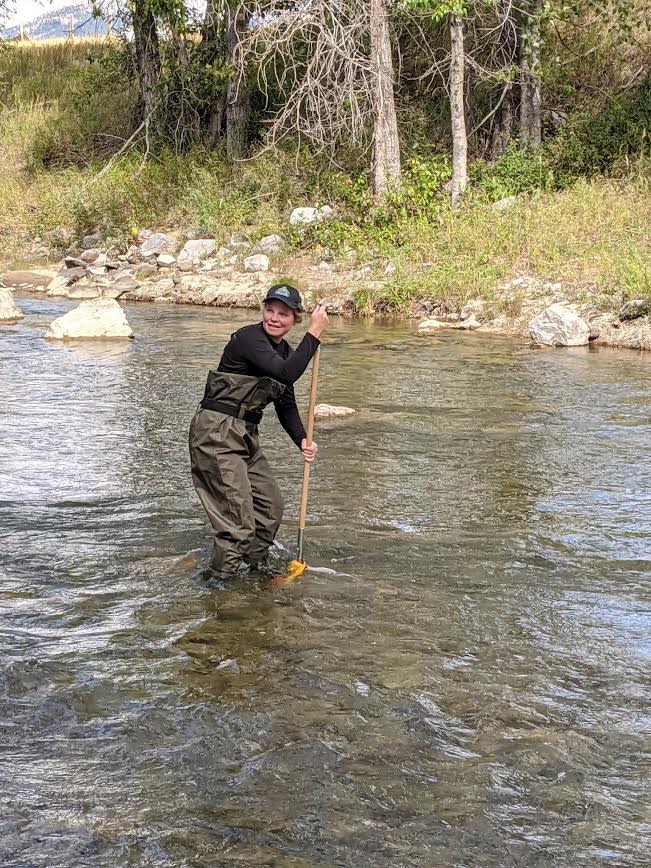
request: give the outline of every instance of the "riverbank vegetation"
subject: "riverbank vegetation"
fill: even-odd
[[[352,265],[368,264],[384,285],[357,296],[359,307],[402,308],[433,293],[458,298],[490,295],[501,280],[523,274],[599,288],[602,297],[651,295],[649,175],[651,115],[651,80],[644,62],[650,46],[643,5],[586,0],[545,6],[532,0],[516,16],[511,4],[403,4],[377,9],[372,2],[354,28],[351,22],[360,9],[341,6],[337,22],[327,4],[314,3],[313,19],[288,21],[279,6],[245,10],[209,3],[204,20],[192,21],[181,4],[132,3],[134,40],[83,40],[5,45],[0,54],[0,230],[5,258],[19,257],[35,237],[55,248],[96,227],[119,248],[142,226],[199,231],[222,239],[235,232],[254,238],[280,230],[295,254]],[[336,207],[337,219],[296,230],[287,224],[292,207],[326,203]],[[348,48],[344,66],[316,52],[327,35]],[[240,17],[257,13],[273,23],[251,34]],[[395,128],[374,110],[379,100],[395,110]],[[331,88],[330,106],[323,105],[333,78],[347,82],[347,95]],[[305,75],[319,78],[310,93],[304,88]]]

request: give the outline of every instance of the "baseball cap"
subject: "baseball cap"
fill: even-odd
[[[302,299],[297,289],[289,284],[276,284],[270,288],[264,300],[266,302],[276,300],[282,302],[292,309],[298,312],[302,311]]]

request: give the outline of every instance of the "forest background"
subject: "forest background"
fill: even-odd
[[[131,0],[120,5],[95,3],[88,14],[109,21],[107,38],[0,42],[0,233],[5,261],[22,259],[34,238],[55,255],[74,238],[97,229],[114,249],[125,248],[142,226],[225,239],[235,232],[250,240],[281,231],[295,256],[367,266],[382,276],[381,287],[357,294],[359,309],[405,310],[417,298],[448,296],[455,299],[490,295],[501,280],[526,273],[592,287],[601,298],[651,296],[651,258],[649,185],[651,114],[651,20],[645,0],[402,0],[210,1],[198,11],[181,0]],[[325,204],[333,206],[337,217],[299,229],[287,225],[293,207]]]

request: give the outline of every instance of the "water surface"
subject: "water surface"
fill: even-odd
[[[43,327],[72,303],[27,296],[19,299],[27,318],[0,331],[0,858],[2,866],[544,866],[647,866],[651,825],[651,597],[651,357],[607,348],[538,352],[506,339],[454,333],[418,340],[409,324],[333,323],[322,351],[319,400],[358,408],[352,420],[320,423],[305,543],[311,570],[291,589],[269,592],[249,578],[225,589],[208,586],[199,575],[209,547],[208,527],[189,479],[186,432],[206,376],[232,330],[252,320],[249,313],[176,306],[126,305],[137,339],[126,343],[53,344],[41,340]],[[262,435],[288,504],[278,543],[293,554],[302,464],[298,453],[269,412]],[[296,389],[304,403],[308,383]]]

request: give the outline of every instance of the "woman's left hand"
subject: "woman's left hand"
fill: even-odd
[[[301,450],[303,454],[304,459],[309,462],[313,461],[318,451],[318,445],[313,441],[308,447],[307,443],[307,439],[303,438],[301,442]]]

